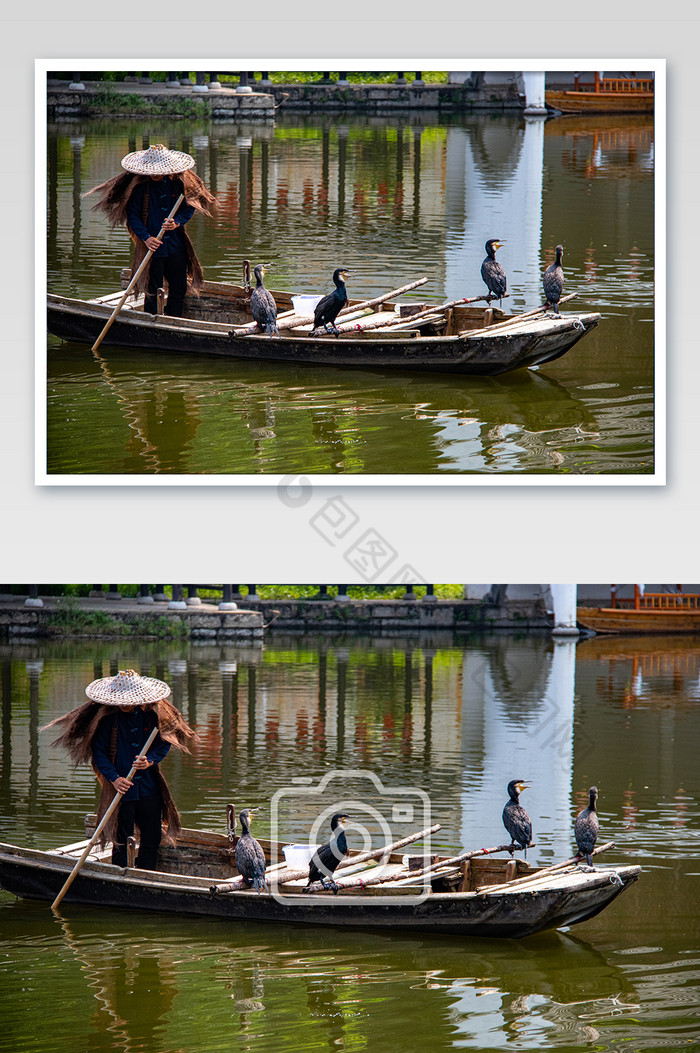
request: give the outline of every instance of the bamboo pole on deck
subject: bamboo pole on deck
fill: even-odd
[[[493,297],[487,293],[482,295],[473,297],[466,297],[451,301],[438,305],[429,306],[414,314],[387,321],[383,324],[385,328],[393,328],[400,325],[409,325],[413,322],[428,317],[433,314],[440,314],[457,306],[479,302],[486,300],[490,302]],[[508,297],[507,293],[503,296]]]
[[[377,306],[393,298],[427,283],[428,277],[422,277],[402,287],[375,298],[350,305],[342,309],[338,317]],[[314,319],[313,315],[295,315],[286,311],[284,316],[278,317],[278,329],[286,329],[313,323]],[[244,326],[232,329],[231,334],[235,336],[257,331],[257,323],[250,323]],[[284,318],[284,324],[280,325],[280,318]]]
[[[408,836],[392,844],[354,856],[347,856],[339,863],[338,870],[345,867],[352,866],[388,855],[408,845],[440,830],[441,824],[436,824],[430,827]],[[266,878],[271,877],[281,884],[308,877],[308,867],[304,870],[298,870],[285,873],[279,867],[278,863],[266,869]],[[215,894],[220,892],[235,891],[243,886],[243,878],[237,878],[227,883],[212,886],[211,891]]]
[[[580,853],[565,861],[543,868],[507,883],[508,888],[515,886],[528,885],[538,882],[542,879],[546,879],[551,875],[559,871],[562,871],[579,863],[584,858]],[[608,842],[599,847],[594,849],[591,855],[596,855],[616,846],[613,842]],[[503,885],[496,886],[488,886],[489,891],[498,888],[507,887]]]
[[[452,868],[464,862],[481,855],[491,855],[498,852],[511,851],[512,844],[469,851],[458,856],[442,859],[408,875],[411,881],[428,875],[433,872],[447,867]],[[403,880],[407,875],[403,874],[394,874],[383,878],[379,876],[375,881],[369,878],[362,884],[371,884]]]
[[[488,327],[490,331],[495,330],[503,331],[507,327],[514,326],[525,320],[544,314],[548,308],[548,304],[543,304],[538,308],[522,314],[513,316],[506,319],[501,322],[497,322]],[[577,292],[573,292],[561,298],[559,302],[563,303],[577,296]],[[469,335],[474,330],[466,330],[459,333],[459,336]]]

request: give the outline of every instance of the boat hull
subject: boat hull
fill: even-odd
[[[386,371],[413,371],[492,376],[553,361],[566,353],[600,321],[600,314],[590,314],[540,318],[527,325],[514,325],[501,334],[498,325],[451,336],[418,336],[414,333],[379,336],[344,334],[340,337],[299,335],[288,330],[277,336],[234,333],[230,324],[144,315],[141,310],[122,309],[99,346],[137,349],[158,354],[205,356],[319,366],[334,366]],[[65,340],[93,345],[113,312],[108,304],[49,295],[47,303],[47,331]]]
[[[545,91],[545,102],[548,107],[566,113],[654,113],[654,92],[586,91],[572,91]]]
[[[358,896],[289,894],[281,898],[251,890],[214,893],[208,879],[112,867],[108,863],[86,861],[61,902],[111,909],[126,909],[214,917],[232,921],[253,921],[380,930],[407,930],[415,933],[482,937],[519,938],[547,929],[574,924],[595,916],[639,877],[638,866],[604,868],[574,879],[562,876],[548,888],[533,890],[490,891],[488,887],[474,892],[432,892],[419,903],[414,896],[366,896],[358,906]],[[0,888],[21,897],[52,902],[62,888],[76,861],[73,857],[0,844]]]
[[[630,634],[675,634],[679,633],[690,634],[700,634],[700,610],[641,610],[613,608],[590,608],[578,607],[577,612],[577,621],[581,626],[599,633]]]

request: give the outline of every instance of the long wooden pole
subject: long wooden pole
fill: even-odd
[[[95,353],[129,295],[133,287],[153,254],[154,250],[148,250],[148,251],[131,280],[126,290],[102,331],[93,345],[91,349]],[[160,230],[157,239],[162,239],[167,221],[173,218],[184,199],[184,194],[180,194],[174,206]]]
[[[118,791],[94,832],[82,854],[56,898],[51,905],[52,909],[56,909],[74,880],[111,815],[121,801],[122,793]],[[150,734],[139,756],[144,757],[158,733],[159,729],[157,725]],[[135,762],[126,777],[129,781],[133,778],[136,768]]]

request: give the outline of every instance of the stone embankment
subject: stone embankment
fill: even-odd
[[[67,81],[49,82],[47,89],[47,113],[51,121],[78,120],[97,115],[130,118],[160,116],[172,119],[198,116],[218,121],[274,121],[277,113],[327,114],[362,113],[371,115],[406,114],[455,114],[515,112],[524,110],[525,100],[513,84],[493,85],[478,89],[465,84],[394,83],[382,84],[318,83],[280,85],[268,84],[260,90],[242,93],[233,88],[221,86],[198,89],[198,85],[174,86],[163,83],[102,82],[80,81],[80,89],[72,88]]]
[[[438,630],[459,633],[494,631],[551,632],[554,623],[540,600],[507,601],[499,607],[482,601],[424,600],[256,600],[234,610],[224,610],[214,603],[201,603],[174,609],[162,602],[143,604],[135,600],[122,599],[116,602],[105,600],[44,598],[41,606],[27,606],[23,597],[1,597],[0,602],[0,636],[7,640],[66,637],[108,638],[114,636],[223,641],[260,639],[267,633],[278,631],[301,633],[359,633],[377,636],[411,634]]]

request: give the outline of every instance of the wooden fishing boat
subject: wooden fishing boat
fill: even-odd
[[[340,890],[303,893],[306,877],[286,864],[280,843],[260,839],[268,864],[269,893],[242,888],[233,857],[234,838],[211,832],[185,829],[176,847],[161,847],[159,872],[110,865],[110,848],[94,848],[65,894],[64,903],[95,905],[102,909],[123,908],[240,920],[392,930],[400,929],[423,933],[518,938],[543,930],[578,923],[596,915],[639,877],[640,866],[581,867],[572,862],[539,871],[522,861],[500,860],[479,853],[455,866],[430,856],[433,869],[428,876],[412,869],[415,858],[394,851],[385,861],[364,861],[358,852],[350,852],[344,867],[335,873]],[[89,842],[83,842],[47,851],[0,844],[0,888],[23,898],[54,901]]]
[[[668,593],[642,593],[636,585],[634,599],[623,599],[616,597],[609,607],[577,607],[577,622],[583,627],[599,633],[632,634],[636,633],[673,634],[682,633],[687,634],[700,633],[700,594],[674,592]]]
[[[654,113],[654,79],[630,78],[605,78],[596,73],[594,82],[589,85],[580,84],[571,90],[545,90],[545,103],[547,107],[565,113]]]
[[[536,366],[560,357],[601,321],[599,313],[549,315],[539,311],[517,316],[489,307],[458,304],[449,308],[425,308],[418,316],[404,315],[391,300],[365,309],[352,300],[337,321],[341,335],[312,334],[311,317],[295,314],[291,294],[274,291],[281,334],[272,336],[256,331],[249,308],[249,293],[245,287],[206,281],[199,296],[188,296],[182,319],[143,313],[143,297],[126,301],[100,345],[154,352],[367,369],[423,371],[493,376],[521,368]],[[94,345],[123,294],[117,293],[88,301],[51,294],[47,298],[47,331],[65,340]]]
[[[577,621],[584,628],[600,633],[631,634],[700,634],[700,608],[679,607],[676,609],[662,609],[646,608],[637,610],[621,608],[589,608],[581,607],[577,608]]]

